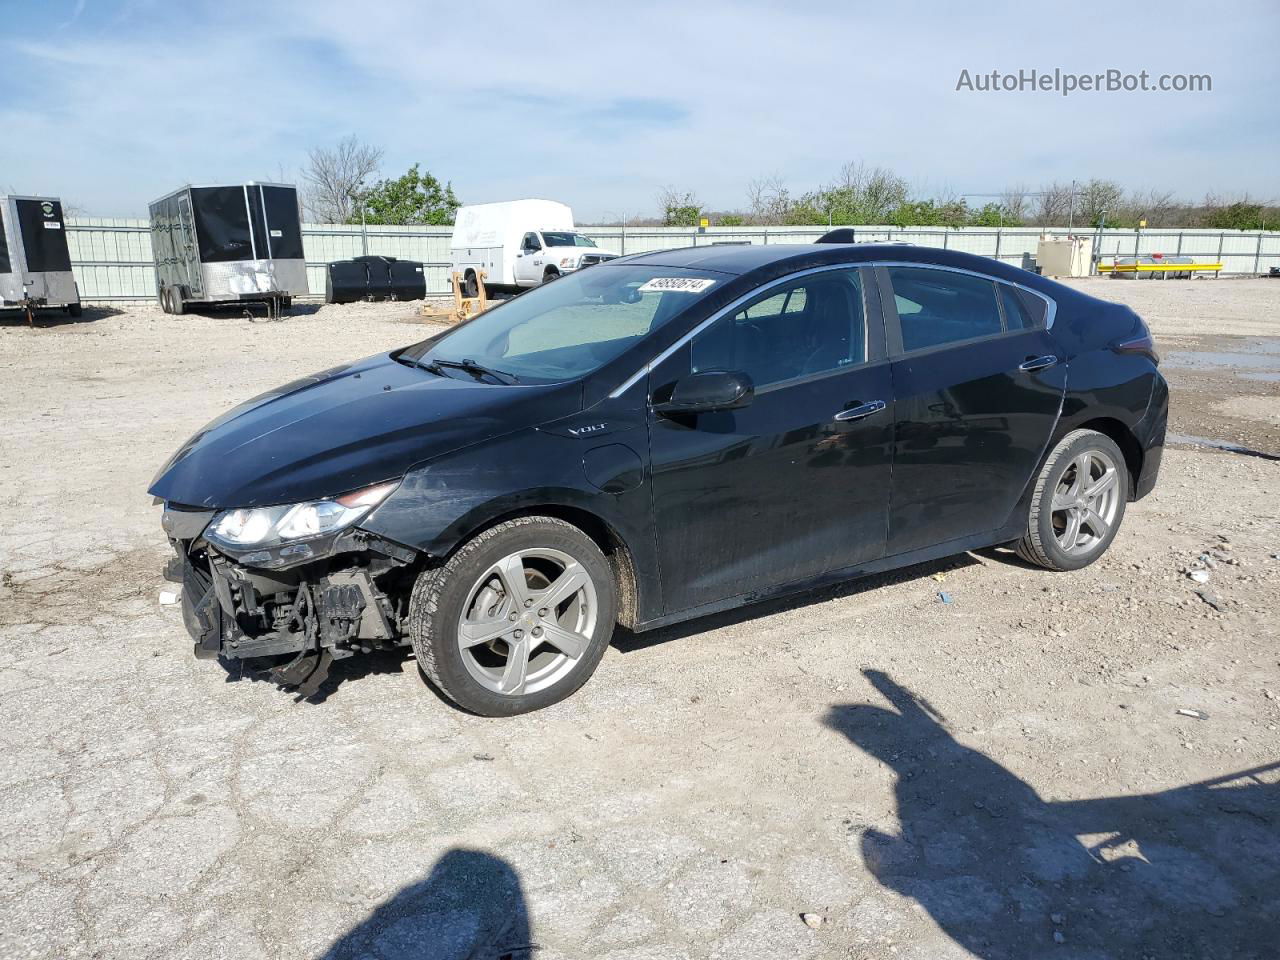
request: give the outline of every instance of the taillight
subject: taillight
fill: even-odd
[[[1160,361],[1151,333],[1142,326],[1139,331],[1112,343],[1111,348],[1118,353],[1138,354],[1148,357],[1154,363],[1158,365]]]

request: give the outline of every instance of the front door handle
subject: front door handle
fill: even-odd
[[[841,411],[834,415],[834,420],[840,422],[846,422],[858,420],[882,411],[886,408],[886,403],[881,400],[873,400]]]
[[[1036,357],[1031,357],[1019,365],[1019,369],[1023,371],[1034,371],[1047,368],[1057,363],[1058,357],[1051,355]]]

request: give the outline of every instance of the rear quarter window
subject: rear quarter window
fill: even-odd
[[[886,269],[891,281],[900,324],[904,352],[915,351],[1002,333],[1004,329],[997,301],[996,283],[983,277],[951,271],[924,268],[891,266]]]
[[[1007,326],[1009,330],[1030,329],[1040,329],[1044,327],[1047,313],[1047,305],[1043,299],[1028,292],[1001,282],[998,286]]]

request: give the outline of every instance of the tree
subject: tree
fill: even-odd
[[[1121,212],[1125,193],[1117,182],[1093,178],[1078,189],[1076,196],[1076,210],[1079,221],[1092,226],[1099,226],[1105,214],[1113,217]]]
[[[659,206],[662,212],[664,226],[697,227],[702,213],[702,206],[692,191],[679,191],[675,188],[668,186],[659,193]]]
[[[1001,197],[1001,205],[1006,212],[1006,220],[1022,222],[1030,215],[1030,206],[1028,202],[1029,189],[1024,185],[1017,184],[1004,191]]]
[[[421,172],[416,162],[405,174],[398,178],[381,180],[363,195],[364,216],[368,223],[401,225],[414,224],[446,225],[452,224],[460,203],[448,182],[443,185],[430,172]],[[359,222],[361,210],[357,209],[351,213],[351,222]]]
[[[756,225],[776,225],[786,223],[791,219],[793,203],[786,185],[779,175],[775,174],[768,177],[755,178],[748,185],[748,201],[751,211],[751,222]]]
[[[309,165],[301,174],[304,183],[303,202],[309,214],[316,222],[333,224],[350,222],[355,208],[354,196],[362,189],[364,181],[376,172],[383,156],[383,150],[362,143],[353,135],[348,135],[333,148],[315,147],[309,153]]]
[[[1263,205],[1252,201],[1247,194],[1238,199],[1228,202],[1212,196],[1206,198],[1205,206],[1206,210],[1204,221],[1206,227],[1222,230],[1261,230],[1263,221]]]

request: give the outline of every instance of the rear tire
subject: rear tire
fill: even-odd
[[[520,517],[488,529],[460,547],[444,565],[423,571],[415,584],[409,607],[409,635],[420,667],[435,687],[460,707],[483,716],[511,716],[546,707],[571,695],[592,675],[610,641],[617,616],[617,594],[611,566],[595,542],[574,525],[552,517]]]
[[[1076,570],[1093,563],[1107,550],[1118,532],[1124,515],[1129,488],[1128,472],[1122,452],[1110,438],[1099,432],[1081,429],[1069,432],[1051,451],[1037,477],[1029,510],[1027,531],[1016,545],[1017,554],[1026,561],[1054,571]]]
[[[561,277],[560,272],[553,268],[551,268],[545,271],[542,283],[549,283]]]

